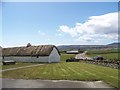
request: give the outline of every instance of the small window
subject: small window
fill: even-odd
[[[38,54],[37,57],[38,58],[39,58]]]
[[[3,58],[4,60],[4,55]]]

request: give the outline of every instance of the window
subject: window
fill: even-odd
[[[38,58],[39,58],[38,54],[37,57]]]

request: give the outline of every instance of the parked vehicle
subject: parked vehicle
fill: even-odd
[[[2,65],[7,65],[14,64],[17,62],[13,60],[8,60],[10,61],[5,61],[1,62],[4,64]]]
[[[92,60],[103,60],[105,59],[101,56],[97,56],[92,58],[94,59]]]
[[[67,59],[66,62],[79,62],[79,59],[71,58],[69,59]]]

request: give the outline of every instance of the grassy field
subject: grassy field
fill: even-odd
[[[111,68],[105,67],[89,64],[79,62],[75,62],[67,63],[66,62],[62,63],[46,64],[42,66],[31,67],[33,68],[20,69],[11,71],[7,71],[2,73],[3,77],[3,78],[7,78],[24,79],[47,79],[62,80],[60,79],[65,80],[74,80],[87,81],[91,81],[102,80],[111,85],[115,87],[118,87],[118,73],[117,69],[113,69]]]
[[[61,61],[63,62],[59,63],[55,63],[47,64],[40,66],[38,66],[30,68],[19,69],[11,71],[7,71],[2,73],[3,76],[1,77],[6,78],[23,79],[40,79],[47,80],[45,79],[54,80],[72,80],[89,81],[94,81],[101,80],[111,85],[111,86],[118,87],[118,70],[116,69],[111,68],[107,67],[98,66],[96,65],[90,64],[79,62],[65,62],[66,59],[72,57],[76,56],[72,54],[73,55],[67,54],[62,54],[61,57]]]
[[[99,54],[112,53],[120,53],[120,49],[114,49],[110,50],[89,50],[88,53],[92,53]]]
[[[74,58],[75,56],[75,54],[61,54],[61,61],[64,62],[67,60],[65,59]]]
[[[1,69],[2,67],[2,71],[3,70],[11,68],[13,68],[25,66],[36,64],[37,63],[15,63],[17,64],[9,65],[2,65]]]
[[[100,56],[105,57],[103,58],[108,59],[111,60],[109,59],[114,60],[119,60],[119,57],[117,56],[120,56],[120,52],[119,54],[117,53],[110,53],[106,54],[91,54],[87,55],[90,57],[94,57],[99,55]]]
[[[87,55],[90,57],[94,57],[99,55],[100,56],[105,57],[103,58],[108,59],[111,60],[109,59],[114,60],[120,60],[119,58],[120,52],[117,51],[119,50],[98,50],[100,51],[96,50],[98,51],[88,51]]]

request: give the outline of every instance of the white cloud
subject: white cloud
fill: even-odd
[[[50,38],[46,39],[49,41],[50,41]]]
[[[55,37],[61,37],[59,38],[63,37],[63,33],[57,33],[59,32],[55,33]]]
[[[67,27],[69,26],[62,25],[61,27],[60,25],[60,30],[58,30],[66,33],[68,33],[73,37],[77,35],[77,31],[76,33],[75,30],[72,28]]]
[[[60,33],[57,35],[62,36],[62,34]]]
[[[43,36],[47,35],[43,32],[39,30],[38,33]]]
[[[114,13],[110,13],[98,16],[93,16],[89,17],[89,19],[84,23],[76,23],[75,27],[71,28],[65,25],[60,26],[58,31],[61,32],[66,33],[70,35],[72,36],[70,37],[74,37],[78,42],[78,40],[82,41],[80,40],[91,41],[96,41],[96,39],[105,40],[117,40],[118,38],[118,13],[116,12]]]

